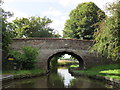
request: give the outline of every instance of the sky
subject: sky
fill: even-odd
[[[43,17],[46,16],[46,17],[51,19],[53,21],[50,25],[50,27],[54,29],[61,35],[62,35],[62,31],[64,28],[64,23],[65,23],[68,18],[69,20],[69,14],[71,11],[71,10],[75,9],[78,4],[85,2],[90,2],[90,1],[95,3],[97,6],[103,10],[105,10],[105,7],[106,3],[110,3],[116,1],[114,0],[3,0],[4,2],[2,6],[2,7],[5,11],[9,11],[15,14],[14,15],[14,16],[8,20],[10,21],[14,20],[17,16],[18,18],[22,17],[26,17],[37,16]]]

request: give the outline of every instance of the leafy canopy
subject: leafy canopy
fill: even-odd
[[[66,21],[64,28],[63,35],[65,38],[70,38],[85,39],[91,39],[93,38],[93,34],[95,30],[98,27],[93,25],[99,22],[103,19],[105,18],[105,13],[92,2],[84,2],[86,3],[79,4],[75,9],[70,12],[69,17],[71,17],[67,20]]]
[[[98,52],[104,56],[109,57],[107,58],[112,58],[114,60],[120,60],[120,24],[119,26],[120,22],[120,1],[118,1],[114,2],[115,3],[109,5],[107,8],[108,12],[112,15],[108,17],[102,22],[101,23],[99,26],[99,27],[96,33],[94,34],[96,42],[92,48],[92,50],[94,50]]]
[[[49,27],[49,24],[52,23],[52,20],[48,18],[44,17],[45,18],[37,17],[31,16],[33,17],[25,18],[18,18],[20,19],[16,18],[12,23],[10,23],[9,29],[10,27],[11,31],[13,34],[15,38],[31,37],[59,37],[59,36],[57,33],[56,35],[53,29]]]

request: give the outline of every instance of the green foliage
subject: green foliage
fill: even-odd
[[[36,48],[33,48],[28,46],[23,48],[23,53],[16,51],[11,51],[10,54],[11,55],[15,58],[15,61],[13,62],[17,63],[18,70],[19,68],[20,70],[23,69],[27,69],[25,70],[30,69],[28,70],[33,69],[35,68],[35,64],[37,61],[38,52]]]
[[[0,27],[1,31],[0,29],[0,49],[2,49],[2,70],[5,70],[13,68],[12,67],[12,63],[11,62],[7,62],[6,59],[7,56],[9,52],[10,46],[9,48],[9,44],[13,41],[11,39],[11,35],[10,31],[8,27],[8,24],[7,19],[11,17],[12,17],[13,14],[11,12],[7,12],[5,11],[1,8],[0,9],[0,13],[1,11],[0,18],[0,22],[1,20],[0,25],[1,29]],[[2,3],[1,1],[0,4]]]
[[[80,66],[78,65],[72,65],[69,67],[74,68],[76,68]]]
[[[58,63],[59,66],[69,66],[73,64],[79,64],[79,62],[77,61],[63,60],[60,60]]]
[[[120,75],[119,77],[120,73],[119,70],[120,72],[120,66],[119,68],[120,64],[108,64],[110,65],[105,65],[94,67],[84,70],[77,70],[73,71],[77,74],[80,74],[84,75],[93,76],[93,77],[97,75],[98,76],[106,77],[111,78],[118,80],[120,80]]]
[[[102,55],[105,56],[109,57],[107,58],[112,58],[114,60],[120,60],[120,24],[119,26],[120,22],[120,1],[117,2],[110,5],[109,6],[107,9],[109,10],[110,13],[111,11],[111,16],[106,18],[103,22],[101,22],[97,31],[94,35],[95,37],[96,42],[92,48],[92,50],[96,51]]]
[[[12,55],[15,59],[15,62],[18,63],[24,62],[24,58],[23,54],[17,51],[11,51],[9,52],[11,56]]]
[[[45,71],[41,69],[34,69],[32,70],[24,70],[16,71],[15,70],[14,75],[25,75],[29,74],[33,75],[43,73]]]
[[[109,74],[117,74],[115,75],[120,74],[119,71],[120,73],[120,69],[116,69],[112,70],[108,70],[100,71],[100,73]]]
[[[54,56],[50,61],[50,66],[54,68],[57,66],[58,62],[59,56]]]
[[[10,71],[3,71],[2,74],[4,75],[8,74],[7,75],[11,74],[10,75],[12,74],[13,75],[18,75],[16,76],[21,75],[35,75],[39,74],[39,75],[45,72],[44,70],[40,69],[35,69],[31,70],[25,70],[13,71],[8,70]]]
[[[10,18],[13,14],[9,12],[7,12],[2,9],[2,48],[7,54],[9,51],[9,45],[11,42],[11,34],[9,28],[7,28],[8,26],[7,18]]]
[[[36,48],[28,47],[24,47],[23,50],[24,55],[23,53],[24,57],[24,61],[23,66],[24,64],[24,69],[31,69],[35,68],[35,63],[37,60],[38,53]]]
[[[49,24],[52,23],[52,20],[48,18],[44,17],[45,18],[35,17],[30,17],[28,18],[18,18],[20,19],[16,18],[11,24],[10,22],[9,28],[10,28],[12,33],[13,33],[15,38],[31,37],[59,37],[59,36],[57,33],[56,35],[53,29],[49,27]]]
[[[105,18],[105,13],[92,2],[84,2],[86,3],[79,4],[75,9],[71,11],[69,15],[69,16],[71,18],[66,21],[63,33],[63,36],[66,38],[70,38],[85,39],[92,39],[93,37],[93,32],[94,34],[96,27],[97,29],[97,24],[95,27],[94,23],[95,24],[99,22]]]

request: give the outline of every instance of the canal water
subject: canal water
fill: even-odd
[[[99,81],[97,80],[93,80],[88,78],[82,77],[78,77],[70,76],[72,75],[68,72],[68,68],[63,67],[59,67],[58,69],[52,71],[51,69],[51,71],[48,75],[44,76],[37,77],[33,78],[26,79],[16,80],[11,81],[3,84],[3,88],[112,88],[112,86],[107,84],[104,82]]]

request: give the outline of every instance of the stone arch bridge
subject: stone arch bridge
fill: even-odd
[[[103,61],[103,57],[99,56],[94,52],[90,52],[89,50],[92,45],[93,45],[93,41],[84,40],[72,39],[66,39],[50,38],[32,38],[28,39],[13,39],[13,41],[11,45],[11,48],[18,51],[21,51],[22,47],[29,46],[31,46],[38,49],[39,54],[37,58],[38,58],[38,63],[36,65],[37,68],[44,68],[42,69],[48,70],[50,69],[49,65],[50,59],[56,55],[68,54],[73,56],[76,57],[79,62],[80,66],[82,66],[82,68],[87,68],[100,65],[107,64],[111,62],[112,61],[104,60]]]

